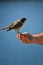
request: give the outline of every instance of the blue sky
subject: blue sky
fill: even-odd
[[[8,32],[4,31],[0,31],[0,65],[43,65],[43,45],[35,44],[29,44],[27,45],[17,39],[15,31],[10,31]],[[21,17],[26,17],[27,19],[27,20],[24,25],[21,29],[20,32],[29,32],[31,34],[36,34],[42,32],[43,32],[43,1],[9,1],[5,2],[0,2],[0,27],[2,27],[8,25],[13,22],[17,20],[18,19],[23,18]]]

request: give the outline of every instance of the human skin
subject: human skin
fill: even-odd
[[[43,44],[43,32],[38,34],[33,34],[33,35],[29,33],[25,32],[24,33],[20,34],[22,33],[17,33],[17,35],[18,39],[22,41],[23,43],[30,44],[34,43],[35,45],[35,43],[38,44]]]

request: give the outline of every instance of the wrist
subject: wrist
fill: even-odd
[[[33,35],[33,43],[42,44],[43,44],[43,39],[38,35]]]
[[[33,35],[33,41],[31,42],[35,43],[38,43],[38,37]]]

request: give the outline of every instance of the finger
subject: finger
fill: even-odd
[[[17,38],[20,38],[20,34],[18,32],[17,34]]]
[[[17,34],[17,38],[21,40],[21,38],[22,34],[18,33]]]

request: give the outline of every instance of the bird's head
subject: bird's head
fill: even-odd
[[[21,18],[20,21],[26,21],[28,19],[24,18]]]

